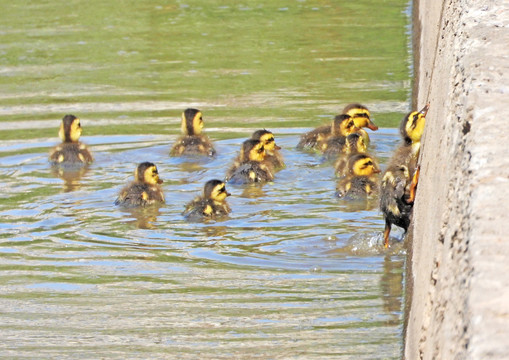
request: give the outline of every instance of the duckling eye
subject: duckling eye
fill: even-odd
[[[221,187],[218,191],[220,193],[222,193],[226,191],[225,186]]]
[[[264,150],[263,146],[262,148],[261,146],[257,151],[258,153],[262,153]]]
[[[266,143],[269,143],[274,142],[274,138],[272,136],[270,139],[269,137],[266,141]]]

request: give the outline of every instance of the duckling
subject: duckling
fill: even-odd
[[[184,212],[182,213],[187,220],[195,221],[196,220],[212,219],[227,215],[232,211],[226,201],[226,197],[231,195],[226,189],[225,184],[222,180],[208,180],[204,186],[203,195],[196,198],[186,205]]]
[[[83,166],[88,165],[93,162],[93,158],[86,145],[78,141],[82,133],[82,129],[80,119],[73,115],[68,114],[63,117],[59,132],[59,136],[62,141],[62,143],[54,148],[50,154],[49,159],[52,165],[67,166]]]
[[[241,162],[240,163],[236,161],[234,163],[228,171],[226,177],[226,181],[236,184],[240,184],[271,181],[274,179],[272,164],[265,162],[266,152],[262,142],[260,140],[248,139],[242,145],[240,153]]]
[[[379,186],[378,174],[381,172],[374,158],[366,154],[354,154],[349,157],[348,162],[348,175],[338,182],[336,192],[336,196],[343,198],[357,199],[358,198],[364,198],[368,196],[377,194]]]
[[[156,165],[150,162],[143,162],[138,165],[134,173],[135,180],[123,188],[120,192],[114,204],[126,207],[143,207],[157,203],[164,203],[165,201],[164,195],[160,185],[163,181],[159,177],[158,171]]]
[[[301,136],[301,138],[297,146],[297,149],[316,149],[319,144],[321,145],[332,133],[332,124],[328,124],[319,127]],[[369,110],[363,105],[356,103],[346,105],[341,114],[351,115],[359,124],[356,131],[358,131],[362,127],[367,126],[371,129],[379,129],[371,122]]]
[[[187,108],[182,114],[181,129],[183,134],[173,146],[170,152],[170,156],[181,156],[183,155],[198,156],[202,155],[212,157],[216,155],[216,151],[213,146],[213,145],[206,135],[202,134],[202,130],[204,125],[202,113],[199,109]]]
[[[342,151],[345,146],[346,142],[346,137],[351,134],[359,130],[355,125],[353,118],[347,114],[342,114],[335,117],[331,127],[331,135],[318,143],[318,148],[325,154],[327,154],[326,157],[331,157],[337,155]]]
[[[404,229],[405,233],[407,232],[410,222],[415,194],[419,173],[417,165],[417,161],[420,150],[420,142],[425,124],[425,117],[429,108],[429,103],[422,110],[409,113],[402,121],[400,127],[400,132],[403,138],[403,142],[395,152],[389,163],[387,168],[382,178],[381,186],[380,207],[385,219],[384,242],[384,246],[387,248],[389,244],[389,237],[392,224],[396,225]]]
[[[367,146],[364,139],[360,133],[354,133],[347,136],[345,145],[334,164],[335,172],[338,177],[343,177],[347,175],[348,169],[348,165],[347,167],[349,156],[360,153],[366,153],[367,149]]]
[[[348,105],[343,109],[343,113],[351,115],[353,117],[355,125],[358,129],[356,132],[360,133],[362,135],[367,146],[370,144],[370,139],[368,133],[363,129],[366,127],[373,131],[378,130],[378,126],[374,124],[370,117],[370,113],[368,109],[364,105],[358,104],[352,104]]]
[[[280,152],[281,147],[276,144],[274,136],[272,132],[265,129],[255,131],[252,135],[250,139],[260,140],[263,144],[265,150],[267,154],[265,160],[272,165],[274,169],[281,169],[285,167],[285,165],[282,154]]]

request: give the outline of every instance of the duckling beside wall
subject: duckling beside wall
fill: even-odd
[[[49,158],[51,165],[78,167],[87,165],[93,163],[93,158],[86,145],[80,142],[79,139],[82,133],[82,129],[80,119],[73,115],[68,114],[63,117],[59,131],[59,136],[62,141],[62,143],[54,148],[51,152]]]
[[[405,233],[408,229],[410,222],[415,194],[419,173],[417,162],[420,150],[420,141],[424,130],[425,122],[425,117],[429,108],[429,103],[422,110],[409,113],[402,121],[400,127],[400,133],[403,139],[402,143],[396,150],[388,165],[381,182],[380,207],[385,219],[384,244],[386,248],[389,246],[389,235],[393,224],[404,229]]]
[[[227,171],[226,182],[236,184],[257,183],[270,181],[274,180],[273,169],[272,164],[265,162],[266,152],[262,142],[260,140],[248,139],[242,145],[239,156],[240,162],[235,161],[229,170]]]
[[[137,167],[134,176],[135,180],[124,187],[120,192],[114,204],[125,207],[143,207],[159,203],[164,203],[165,201],[164,195],[160,185],[163,181],[159,177],[158,171],[156,165],[150,162],[142,162]]]
[[[212,157],[216,155],[216,151],[213,145],[207,136],[202,133],[204,123],[201,110],[189,108],[182,113],[181,130],[183,134],[176,142],[173,146],[170,152],[170,156],[207,156]]]
[[[214,179],[206,182],[203,191],[203,195],[196,198],[194,200],[187,204],[183,214],[188,221],[197,221],[211,219],[216,219],[227,215],[232,211],[226,201],[226,197],[231,195],[226,189],[225,183],[223,181]]]

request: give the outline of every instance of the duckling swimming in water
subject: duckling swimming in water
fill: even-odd
[[[262,142],[260,140],[248,139],[242,145],[239,158],[242,160],[239,162],[235,161],[231,168],[228,170],[225,181],[236,184],[240,184],[271,181],[274,180],[272,164],[265,162],[266,152]]]
[[[86,145],[78,141],[82,133],[82,129],[80,119],[73,115],[65,115],[60,126],[59,133],[62,143],[54,148],[50,154],[49,159],[52,165],[67,166],[84,166],[93,162],[93,158]]]
[[[367,149],[367,146],[364,139],[360,133],[354,133],[347,136],[345,145],[342,150],[334,164],[335,172],[338,177],[342,177],[346,176],[349,170],[347,165],[349,157],[352,155],[360,153],[366,153]]]
[[[381,185],[380,208],[384,216],[385,221],[384,240],[384,246],[387,248],[389,244],[389,237],[392,224],[396,225],[402,228],[407,232],[410,222],[415,194],[419,173],[417,162],[420,150],[420,142],[425,124],[425,117],[429,108],[429,103],[422,110],[409,113],[402,121],[400,127],[400,132],[403,138],[403,142],[395,152],[388,165],[382,179]]]
[[[338,115],[334,120],[331,130],[331,135],[320,145],[320,148],[323,152],[325,158],[328,159],[336,158],[339,154],[348,152],[350,144],[346,139],[350,136],[350,142],[360,141],[364,142],[364,138],[359,134],[359,136],[351,136],[356,134],[359,129],[355,125],[354,119],[350,115],[344,114],[342,115]],[[356,146],[353,143],[351,145]]]
[[[114,204],[126,207],[143,207],[158,203],[164,203],[165,201],[164,195],[160,185],[163,181],[159,177],[158,171],[156,165],[150,162],[143,162],[138,165],[135,171],[135,180],[123,188],[120,192]]]
[[[282,154],[280,152],[281,147],[276,144],[274,136],[272,132],[265,129],[255,131],[252,135],[250,139],[260,140],[263,144],[266,154],[265,161],[271,164],[274,169],[281,169],[285,167],[285,165]]]
[[[226,201],[226,197],[231,195],[226,189],[225,184],[222,180],[208,180],[204,186],[203,195],[196,198],[187,205],[183,213],[182,213],[187,220],[194,221],[208,219],[215,219],[215,218],[227,215],[232,211]]]
[[[297,146],[297,149],[317,149],[323,151],[320,147],[332,134],[333,123],[331,124],[321,126],[301,136],[301,138]],[[342,115],[349,115],[359,124],[355,124],[356,132],[362,132],[367,135],[365,131],[360,128],[367,127],[373,130],[377,130],[378,128],[371,120],[369,110],[363,105],[357,103],[346,105],[341,114]],[[347,136],[349,134],[342,134],[343,136]],[[369,142],[369,135],[367,139]]]
[[[336,196],[343,198],[355,199],[360,198],[364,198],[368,196],[378,194],[379,182],[378,174],[381,172],[374,158],[366,154],[354,154],[349,157],[348,162],[348,172],[347,176],[340,180],[337,185]]]
[[[173,146],[170,152],[170,156],[181,156],[185,155],[192,156],[207,156],[212,157],[216,155],[216,152],[211,142],[206,135],[202,134],[202,130],[204,125],[202,113],[199,109],[187,108],[182,114],[181,129],[183,134]]]

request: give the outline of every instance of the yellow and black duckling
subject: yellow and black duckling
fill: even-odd
[[[364,105],[356,103],[348,105],[343,109],[343,113],[351,115],[353,117],[355,125],[358,129],[356,132],[362,135],[367,147],[370,143],[370,139],[368,133],[364,129],[366,127],[373,131],[378,130],[378,126],[374,124],[371,119],[369,110]]]
[[[150,162],[143,162],[138,165],[135,171],[135,180],[123,188],[120,192],[114,204],[126,207],[143,207],[158,203],[164,203],[165,201],[164,195],[160,185],[163,181],[159,177],[158,171],[156,165]]]
[[[255,183],[260,182],[272,181],[274,178],[272,165],[265,160],[266,156],[266,152],[263,144],[260,140],[248,139],[242,145],[239,158],[240,158],[240,162],[236,161],[228,171],[226,177],[226,181],[235,184]]]
[[[187,204],[183,214],[186,219],[192,221],[196,221],[208,219],[214,219],[228,215],[232,211],[226,201],[226,197],[231,195],[226,189],[225,184],[222,180],[208,180],[204,186],[203,195],[196,198],[188,204]]]
[[[324,151],[320,147],[332,133],[334,120],[333,123],[321,126],[301,136],[301,138],[297,146],[297,149],[315,149]],[[352,117],[356,123],[356,132],[361,132],[364,136],[368,134],[361,128],[366,127],[370,128],[372,130],[376,130],[379,128],[371,121],[369,109],[363,105],[357,103],[346,105],[341,114],[342,115],[348,115]],[[343,136],[347,136],[349,134],[343,134]],[[365,140],[369,140],[369,136]]]
[[[381,182],[380,207],[385,219],[384,246],[387,248],[389,244],[389,237],[392,224],[396,225],[404,229],[406,233],[409,227],[419,172],[417,165],[417,161],[420,149],[420,142],[425,124],[425,117],[429,108],[429,103],[420,111],[414,111],[408,114],[403,120],[400,127],[400,132],[403,138],[403,142],[395,152],[388,165]]]
[[[52,165],[67,166],[82,166],[87,165],[93,162],[93,158],[86,145],[78,141],[82,133],[82,129],[80,119],[73,115],[65,115],[62,120],[59,131],[59,136],[63,142],[54,148],[50,154],[49,158]]]
[[[351,134],[355,133],[359,129],[355,126],[355,122],[351,116],[347,114],[343,114],[336,116],[331,126],[331,134],[326,138],[318,143],[318,149],[324,153],[329,158],[333,157],[341,152],[346,143],[346,137]]]
[[[379,187],[379,179],[378,175],[380,171],[379,167],[374,158],[366,154],[354,154],[349,157],[348,162],[348,172],[347,176],[340,180],[337,185],[336,192],[336,196],[343,198],[354,199],[365,198],[368,196],[377,194]]]
[[[282,154],[279,150],[282,148],[276,144],[274,135],[271,131],[264,129],[255,131],[252,135],[250,139],[260,140],[263,144],[266,154],[265,161],[271,164],[274,169],[281,169],[285,167],[285,165]]]
[[[367,150],[367,146],[364,139],[360,133],[354,133],[347,136],[346,140],[345,145],[342,150],[334,164],[335,172],[338,177],[343,177],[347,175],[348,171],[348,160],[351,155],[362,153],[360,154],[365,154]]]
[[[182,114],[181,130],[183,134],[173,146],[170,152],[170,156],[181,156],[185,155],[190,156],[207,156],[212,157],[216,155],[216,151],[213,145],[206,135],[202,134],[202,130],[204,125],[202,113],[199,109],[187,108]]]

